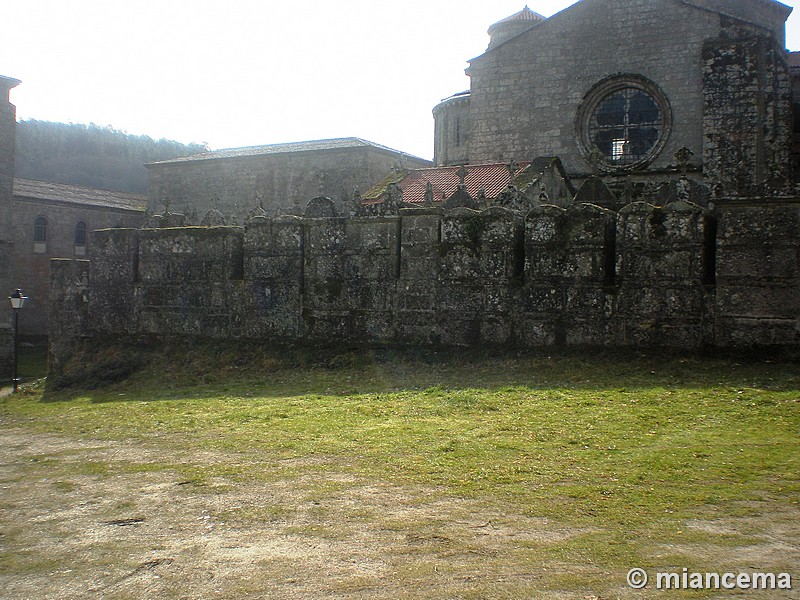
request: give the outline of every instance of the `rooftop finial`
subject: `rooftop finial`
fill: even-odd
[[[456,174],[459,178],[460,182],[460,186],[464,186],[465,184],[465,179],[468,173],[468,170],[465,165],[461,165],[459,169],[456,172]]]

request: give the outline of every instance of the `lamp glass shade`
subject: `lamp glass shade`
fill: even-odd
[[[11,303],[12,309],[17,310],[22,309],[28,297],[22,295],[20,289],[17,289],[9,298]]]

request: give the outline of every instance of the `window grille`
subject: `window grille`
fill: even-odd
[[[607,159],[616,164],[630,164],[646,158],[657,142],[661,133],[661,112],[655,99],[643,90],[631,87],[625,87],[609,94],[599,102],[591,118],[589,125],[589,138]]]
[[[586,95],[578,110],[576,122],[577,140],[581,153],[593,169],[605,172],[631,171],[645,168],[658,156],[663,149],[671,132],[672,124],[671,108],[665,95],[655,83],[640,75],[632,74],[622,74],[609,77],[598,82]]]

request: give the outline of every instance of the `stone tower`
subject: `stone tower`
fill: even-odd
[[[466,91],[442,100],[433,110],[435,126],[434,135],[434,161],[437,166],[465,164],[469,162],[468,146],[470,125],[469,114],[470,92]]]
[[[469,144],[472,126],[470,115],[470,91],[465,91],[444,99],[433,110],[435,126],[434,135],[434,163],[439,166],[466,164],[470,162]],[[491,25],[487,30],[490,40],[487,51],[498,46],[546,20],[545,17],[533,11],[526,5],[522,10]]]
[[[11,309],[5,297],[11,293],[10,264],[12,239],[11,230],[11,207],[13,191],[15,152],[16,110],[9,98],[10,90],[18,85],[21,81],[0,75],[0,376],[9,373],[12,349],[11,329],[10,325]]]

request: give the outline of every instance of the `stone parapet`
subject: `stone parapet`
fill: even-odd
[[[498,207],[482,210],[403,209],[399,215],[367,218],[259,216],[243,227],[195,227],[142,230],[105,230],[96,232],[90,261],[54,261],[52,336],[58,336],[60,349],[69,349],[69,338],[122,334],[169,335],[272,340],[279,343],[381,345],[513,346],[666,346],[682,348],[768,346],[797,347],[800,342],[800,241],[800,203],[780,203],[706,209],[682,200],[659,207],[636,201],[617,212],[586,203],[565,208],[541,205],[525,214]]]

